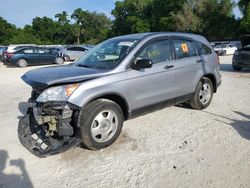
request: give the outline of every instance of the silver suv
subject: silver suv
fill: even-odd
[[[73,64],[55,67],[44,68],[30,71],[23,75],[22,79],[33,88],[31,97],[29,101],[30,106],[25,117],[20,120],[18,130],[20,141],[28,150],[37,156],[43,157],[61,152],[78,145],[84,145],[87,149],[98,150],[111,145],[118,137],[122,129],[124,120],[164,107],[180,103],[189,102],[193,108],[201,110],[209,106],[215,93],[221,82],[221,76],[219,70],[219,60],[217,55],[204,37],[198,35],[182,33],[143,33],[112,38],[98,45]]]

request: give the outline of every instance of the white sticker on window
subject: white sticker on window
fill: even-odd
[[[129,46],[129,47],[133,45],[135,43],[131,42],[121,42],[117,45],[122,46]]]

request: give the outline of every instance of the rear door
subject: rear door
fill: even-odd
[[[37,52],[40,56],[40,63],[43,64],[50,64],[55,63],[56,56],[54,52],[53,54],[51,50],[50,52],[48,49],[43,48],[39,48],[38,50],[37,48]]]
[[[205,60],[199,53],[198,47],[194,41],[190,38],[176,37],[172,37],[172,42],[175,54],[175,58],[174,65],[176,69],[177,77],[177,97],[184,97],[194,93],[199,79],[200,79],[203,74]]]
[[[34,64],[38,63],[39,59],[37,56],[37,55],[34,48],[30,47],[32,48],[27,48],[23,49],[21,53],[22,53],[26,56],[25,57],[29,63],[30,64]]]
[[[171,48],[170,41],[166,38],[160,38],[154,39],[146,43],[138,52],[135,56],[133,60],[140,59],[151,59],[153,62],[153,66],[150,68],[138,70],[130,69],[128,72],[128,81],[129,93],[132,109],[138,109],[165,101],[170,103],[170,99],[173,99],[172,103],[176,102],[175,101],[176,93],[176,69],[173,65],[173,54]]]

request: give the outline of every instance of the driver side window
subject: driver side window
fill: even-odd
[[[153,42],[144,47],[144,48],[137,57],[136,59],[151,59],[154,64],[155,64],[172,60],[172,58],[170,44],[169,40],[163,40],[159,41]]]

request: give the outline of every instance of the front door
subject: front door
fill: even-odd
[[[143,46],[135,56],[135,61],[138,59],[151,59],[153,62],[153,67],[139,70],[130,69],[128,72],[128,81],[129,93],[131,104],[132,109],[139,109],[146,106],[150,106],[161,102],[166,101],[166,102],[171,99],[175,100],[176,94],[176,69],[173,64],[173,57],[170,43],[167,38],[163,39],[160,38],[149,42]]]

